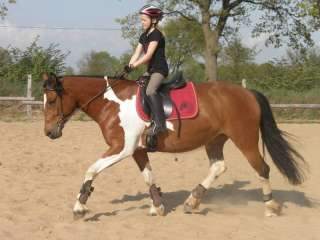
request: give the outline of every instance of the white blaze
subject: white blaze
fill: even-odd
[[[43,99],[45,100],[43,101],[44,107],[45,108],[47,100],[46,94],[45,93]]]

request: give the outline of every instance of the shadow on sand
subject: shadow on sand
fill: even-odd
[[[215,189],[213,188],[209,189],[202,201],[204,203],[214,203],[218,204],[221,203],[233,205],[248,205],[248,202],[254,201],[258,202],[262,202],[262,192],[261,188],[251,189],[241,189],[250,184],[250,181],[235,181],[231,184],[226,184],[219,188]],[[305,193],[294,190],[273,190],[273,194],[276,200],[283,204],[286,203],[293,203],[301,207],[305,207],[312,208],[320,206],[320,201],[306,197]],[[191,191],[182,190],[171,192],[164,192],[163,197],[164,203],[167,209],[168,213],[175,210],[178,206],[182,205],[189,195]],[[135,195],[129,195],[125,194],[121,199],[114,199],[109,203],[116,204],[120,204],[128,202],[138,201],[149,198],[149,194],[143,193],[139,193]],[[116,215],[119,210],[108,213],[100,213],[84,221],[98,221],[100,216],[109,216]],[[209,208],[205,208],[198,214],[206,215],[210,210]],[[138,207],[133,207],[120,211],[128,211],[136,209]],[[148,205],[143,205],[140,209],[148,208]]]

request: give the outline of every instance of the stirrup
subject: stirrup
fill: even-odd
[[[151,125],[147,131],[148,131],[147,134],[147,135],[151,136],[155,136],[159,134],[159,133],[166,132],[167,130],[166,126],[158,126],[155,122],[154,120],[151,124]]]
[[[150,152],[155,152],[157,149],[157,136],[155,135],[148,135],[147,133],[146,138],[146,143],[147,151]]]

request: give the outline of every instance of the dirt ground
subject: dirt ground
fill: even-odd
[[[320,147],[320,124],[280,124],[281,128],[296,135],[299,141],[295,146],[307,160],[310,170],[307,181],[303,185],[296,187],[289,185],[268,158],[267,161],[271,168],[271,181],[275,198],[284,204],[282,216],[271,218],[264,217],[264,208],[261,198],[260,186],[253,170],[238,150],[229,141],[225,149],[225,154],[228,171],[219,178],[208,192],[198,214],[187,215],[183,213],[182,205],[192,188],[202,181],[208,172],[208,161],[203,148],[185,154],[168,154],[158,153],[150,154],[154,173],[158,184],[163,190],[167,213],[165,217],[151,217],[147,215],[150,204],[147,187],[137,167],[132,159],[128,158],[103,172],[94,182],[95,190],[87,204],[91,211],[84,219],[73,221],[72,209],[86,170],[107,148],[96,123],[74,121],[67,124],[62,138],[53,141],[44,136],[42,121],[34,122],[0,122],[0,184],[1,188],[0,207],[0,240],[15,239],[74,239],[78,240],[87,239],[216,239],[234,239],[238,240],[263,239],[289,239],[293,240],[320,239]]]

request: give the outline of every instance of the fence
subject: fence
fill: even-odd
[[[29,74],[27,76],[27,88],[26,97],[0,97],[0,101],[20,101],[28,107],[26,109],[27,115],[30,119],[32,116],[32,105],[36,104],[35,103],[39,104],[41,102],[39,101],[34,101],[34,97],[32,97],[32,76],[33,75]]]
[[[26,112],[28,117],[31,118],[32,116],[32,106],[40,105],[44,105],[42,101],[35,101],[33,96],[32,98],[32,78],[31,74],[28,74],[27,92],[27,96],[25,97],[0,97],[0,101],[19,101],[23,104],[27,106]],[[273,108],[280,108],[287,109],[292,108],[299,109],[320,109],[320,104],[271,104],[272,109]],[[244,78],[242,81],[242,86],[246,88],[246,81]]]

